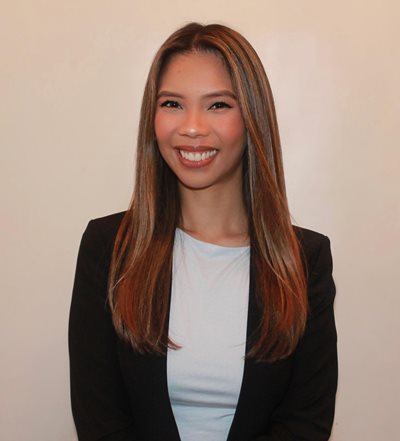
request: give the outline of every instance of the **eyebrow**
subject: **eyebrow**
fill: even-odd
[[[228,96],[233,99],[237,100],[236,96],[232,91],[223,89],[225,90],[219,90],[203,95],[202,98],[213,98],[224,97]],[[157,98],[168,97],[173,97],[182,99],[185,97],[184,96],[178,93],[171,91],[165,90],[163,90],[158,93]]]

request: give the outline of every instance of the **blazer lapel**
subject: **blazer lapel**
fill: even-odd
[[[255,362],[251,359],[245,358],[241,388],[235,413],[228,435],[227,441],[243,440],[240,434],[243,423],[248,422],[246,418],[247,413],[246,409],[248,409],[250,404],[249,399],[249,387],[252,382],[252,375],[253,367]],[[256,339],[258,326],[261,318],[261,311],[257,304],[255,285],[255,274],[253,260],[253,253],[250,251],[250,264],[249,285],[248,316],[247,320],[246,343],[246,354],[250,350],[252,342]]]
[[[250,440],[258,436],[267,434],[272,416],[277,407],[282,400],[289,383],[292,366],[292,355],[284,359],[274,362],[263,362],[250,358],[245,359],[242,383],[236,410],[229,433],[227,441],[243,441]],[[255,268],[252,252],[250,258],[249,304],[247,329],[246,348],[246,354],[258,337],[259,327],[262,315],[257,300],[257,292]]]

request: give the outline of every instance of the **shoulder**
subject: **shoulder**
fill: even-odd
[[[112,241],[115,237],[117,233],[119,227],[126,212],[125,211],[117,213],[111,214],[100,218],[92,219],[89,223],[84,234],[100,236],[105,239],[109,239]]]
[[[294,227],[297,236],[299,241],[302,255],[305,266],[307,276],[309,297],[311,311],[315,311],[333,302],[335,295],[335,285],[332,276],[332,256],[331,252],[330,241],[328,237],[320,233],[307,229],[299,227]]]
[[[321,256],[326,258],[331,256],[330,247],[330,242],[329,238],[325,235],[318,232],[307,229],[302,227],[294,226],[294,230],[297,236],[299,242],[302,255],[306,268],[308,272],[313,269],[315,265]]]
[[[113,244],[118,230],[124,216],[126,212],[122,212],[116,213],[102,217],[90,220],[88,224],[84,233],[84,237],[90,242],[96,241],[97,242],[101,242],[108,246]]]
[[[80,246],[80,252],[79,254],[99,263],[102,262],[107,265],[109,261],[115,240],[116,234],[124,216],[125,212],[121,212],[90,220],[83,234]]]

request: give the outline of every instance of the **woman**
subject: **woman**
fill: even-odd
[[[144,94],[139,130],[135,191],[128,211],[89,222],[79,252],[71,309],[69,333],[72,407],[79,440],[151,440],[318,441],[328,440],[333,419],[337,377],[336,335],[333,312],[334,288],[329,241],[324,235],[291,226],[285,191],[279,136],[271,91],[262,65],[252,46],[238,33],[221,25],[202,26],[193,22],[172,34],[160,48],[151,67]]]

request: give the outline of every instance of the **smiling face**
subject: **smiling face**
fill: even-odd
[[[229,74],[222,61],[214,53],[192,52],[185,54],[176,54],[168,63],[161,77],[158,93],[155,120],[155,133],[160,152],[165,161],[178,178],[179,184],[192,189],[203,189],[222,185],[240,189],[242,182],[242,159],[245,146],[246,132],[239,105],[235,96]]]

